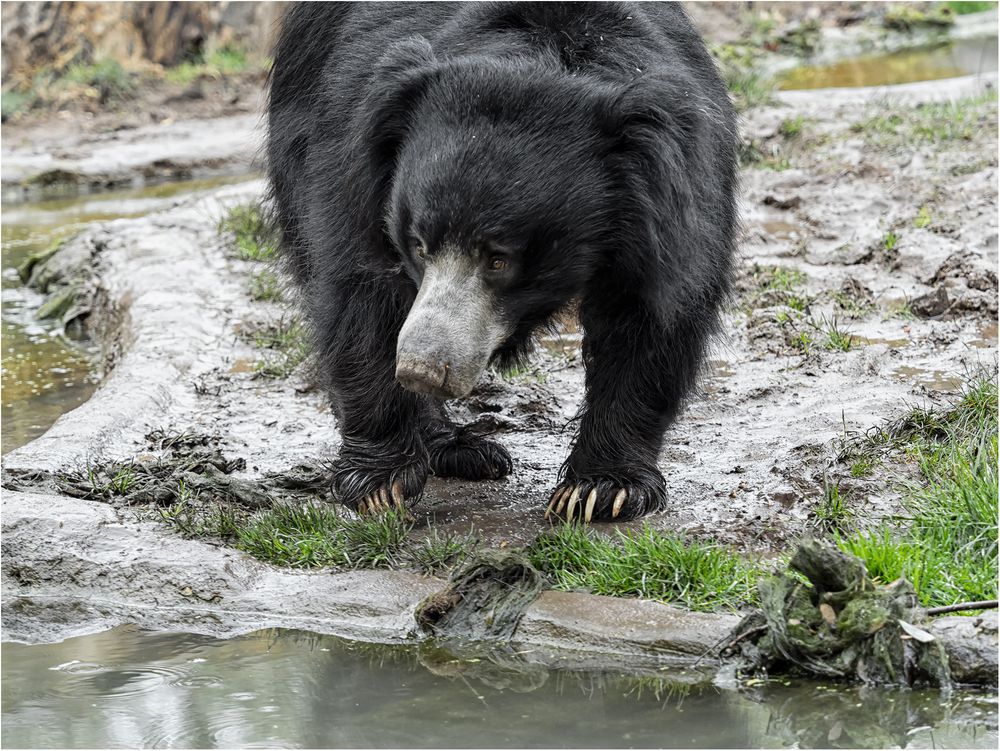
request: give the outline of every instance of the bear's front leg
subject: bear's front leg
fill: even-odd
[[[363,515],[383,513],[393,509],[404,512],[420,499],[427,479],[429,466],[427,454],[420,444],[405,446],[395,437],[380,439],[372,437],[352,435],[345,437],[338,457],[334,463],[331,484],[334,499]]]
[[[325,309],[313,311],[319,367],[334,405],[343,442],[332,471],[331,488],[335,500],[362,514],[375,514],[393,509],[406,510],[420,499],[430,470],[430,457],[421,435],[433,417],[429,398],[404,390],[395,379],[395,340],[406,314],[405,296],[392,285],[368,278],[350,278],[328,283],[323,298]]]
[[[656,466],[665,430],[677,413],[685,395],[694,384],[706,334],[692,317],[679,317],[666,325],[652,312],[642,308],[641,303],[605,296],[596,304],[585,302],[580,313],[585,332],[586,399],[577,439],[561,471],[559,483],[550,497],[545,515],[585,521],[620,521],[635,518],[664,508],[667,499],[664,477]]]

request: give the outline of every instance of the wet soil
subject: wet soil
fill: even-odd
[[[20,272],[29,258],[36,257],[95,222],[137,217],[172,206],[176,200],[226,184],[226,177],[211,180],[173,182],[151,187],[104,192],[91,196],[79,196],[29,203],[4,203],[2,211],[3,349],[2,454],[43,434],[60,415],[78,406],[92,395],[100,378],[95,342],[69,334],[59,319],[39,319],[38,313],[45,300],[44,293],[23,283]]]
[[[244,114],[209,120],[175,120],[167,118],[157,123],[130,128],[69,135],[60,128],[44,128],[22,135],[10,126],[4,125],[3,164],[0,176],[4,201],[8,203],[45,198],[56,198],[109,190],[153,185],[167,181],[203,179],[229,175],[248,175],[256,171],[260,132],[258,114]]]

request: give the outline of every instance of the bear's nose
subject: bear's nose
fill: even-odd
[[[453,396],[446,388],[448,377],[449,363],[439,359],[429,359],[406,353],[400,353],[397,358],[397,366],[395,376],[398,382],[408,390],[440,397]]]

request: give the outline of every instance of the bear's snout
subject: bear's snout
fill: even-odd
[[[485,284],[476,260],[472,255],[450,247],[427,262],[418,292],[398,335],[396,357],[396,380],[408,390],[445,399],[463,397],[471,392],[494,352],[509,334],[509,330],[497,312],[499,307],[492,292]]]
[[[397,380],[404,388],[417,393],[427,394],[443,398],[451,398],[459,395],[448,388],[449,363],[437,358],[423,358],[417,355],[400,353],[397,358],[397,364],[395,376]]]

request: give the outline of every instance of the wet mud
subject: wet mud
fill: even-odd
[[[23,131],[4,125],[5,134],[0,179],[4,203],[60,197],[174,181],[251,174],[260,148],[259,114],[249,113],[208,120],[164,121],[132,128],[69,134],[61,127],[44,126]]]

